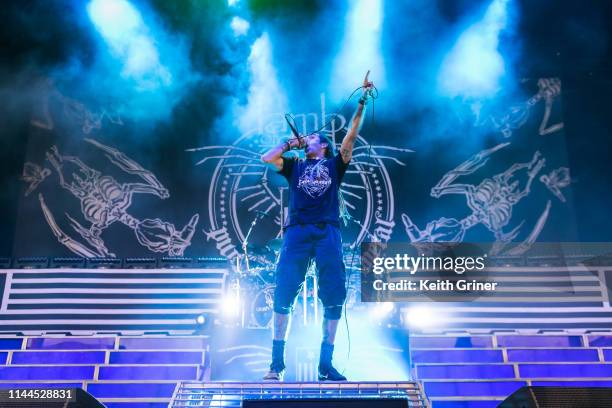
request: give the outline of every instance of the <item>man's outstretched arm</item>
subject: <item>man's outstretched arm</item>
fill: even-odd
[[[365,115],[365,105],[367,101],[369,89],[373,85],[368,81],[369,71],[368,71],[364,79],[363,85],[364,87],[364,91],[361,98],[360,98],[358,106],[351,120],[349,129],[342,141],[340,151],[343,162],[347,163],[351,160],[354,144],[357,136],[362,126]]]

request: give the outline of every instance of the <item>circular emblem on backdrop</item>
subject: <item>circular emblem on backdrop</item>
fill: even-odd
[[[280,142],[281,138],[251,134],[247,134],[238,139],[233,145],[218,147],[222,151],[210,181],[209,202],[209,216],[212,230],[225,230],[224,239],[229,239],[239,253],[250,228],[253,227],[248,237],[248,243],[254,247],[264,247],[273,240],[281,237],[282,216],[286,214],[288,202],[288,182],[271,167],[260,161],[260,155]],[[394,195],[388,172],[384,162],[387,159],[396,160],[391,154],[403,150],[386,146],[371,146],[359,135],[354,148],[353,158],[341,185],[341,192],[347,216],[341,226],[344,243],[354,248],[364,239],[371,240],[377,236],[377,228],[381,228],[383,237],[377,239],[386,241],[392,230],[394,214]],[[325,187],[325,183],[317,183],[309,187],[312,194]]]

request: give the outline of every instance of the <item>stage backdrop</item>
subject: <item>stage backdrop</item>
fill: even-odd
[[[124,117],[118,109],[78,99],[78,92],[43,79],[39,81],[29,129],[13,255],[108,257],[165,256],[225,256],[234,260],[242,256],[242,245],[252,225],[249,240],[252,256],[271,261],[266,244],[281,237],[281,218],[287,202],[286,181],[259,160],[261,154],[290,134],[283,111],[261,114],[246,128],[239,113],[204,132],[187,118],[198,113],[198,101],[189,100],[176,107],[171,121],[151,123],[142,118]],[[562,83],[558,78],[539,78],[518,81],[507,95],[490,102],[450,103],[442,120],[439,112],[406,113],[383,92],[370,106],[341,190],[344,206],[342,235],[349,255],[362,241],[452,241],[497,242],[496,251],[501,254],[521,254],[535,241],[577,241],[575,224],[589,214],[576,214],[572,207],[572,170],[568,164],[561,100]],[[339,146],[357,102],[355,97],[341,110],[346,95],[333,98],[322,89],[317,97],[299,103],[303,110],[292,112],[301,131],[309,132],[328,124],[325,130]]]

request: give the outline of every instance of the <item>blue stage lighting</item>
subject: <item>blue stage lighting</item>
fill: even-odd
[[[238,37],[246,34],[249,30],[250,26],[249,22],[240,17],[236,16],[231,20],[230,27],[231,27],[233,31],[235,36]]]
[[[370,69],[372,73],[372,78],[378,88],[382,88],[384,84],[384,65],[381,51],[383,12],[383,0],[360,0],[350,2],[350,8],[348,13],[342,42],[343,46],[335,60],[334,65],[330,90],[334,99],[339,99],[352,91],[362,81],[365,74]]]
[[[222,308],[222,312],[225,317],[232,319],[238,317],[240,313],[241,307],[241,300],[238,293],[230,292],[223,298]]]
[[[412,306],[406,310],[402,318],[403,322],[408,328],[419,329],[424,329],[440,327],[452,320],[452,316],[446,310],[442,313],[434,307],[427,305],[418,305],[416,306]]]
[[[334,362],[336,368],[342,372],[352,381],[404,381],[410,378],[407,353],[408,345],[407,330],[403,328],[391,329],[379,323],[387,318],[396,308],[396,304],[389,302],[382,302],[374,305],[366,311],[347,310],[346,320],[339,325],[335,343]],[[302,324],[300,316],[297,312],[293,316],[294,322],[291,326],[288,343],[288,348],[296,351],[299,356],[299,365],[296,378],[291,378],[290,381],[313,381],[315,377],[322,334],[321,325],[312,321],[306,325]],[[293,375],[289,371],[286,375]]]
[[[92,0],[87,7],[89,17],[108,45],[113,56],[122,61],[123,65],[121,72],[122,77],[135,80],[140,89],[153,89],[171,84],[172,76],[167,68],[161,64],[158,50],[147,26],[138,10],[126,0]]]
[[[263,126],[274,118],[282,118],[282,114],[288,111],[288,103],[285,91],[278,80],[277,74],[273,59],[272,42],[269,33],[265,32],[253,42],[248,60],[248,68],[251,80],[248,92],[246,105],[239,106],[235,112],[238,127],[243,134],[254,133],[264,133]]]
[[[87,10],[90,18],[98,30],[104,37],[110,41],[118,41],[125,40],[125,37],[138,30],[144,24],[141,16],[137,9],[132,6],[127,0],[92,0],[88,5]]]
[[[500,33],[511,24],[509,13],[510,0],[493,0],[487,9],[482,19],[468,27],[459,37],[454,46],[443,61],[438,79],[440,90],[444,95],[452,97],[460,96],[470,98],[484,98],[494,96],[500,88],[500,82],[506,71],[504,60],[498,49]]]
[[[370,310],[370,317],[379,323],[382,323],[395,309],[395,305],[391,302],[379,302],[374,305]]]

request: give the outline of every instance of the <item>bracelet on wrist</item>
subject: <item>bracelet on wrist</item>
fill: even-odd
[[[368,98],[363,96],[359,98],[359,104],[364,105],[366,105],[368,101]]]

